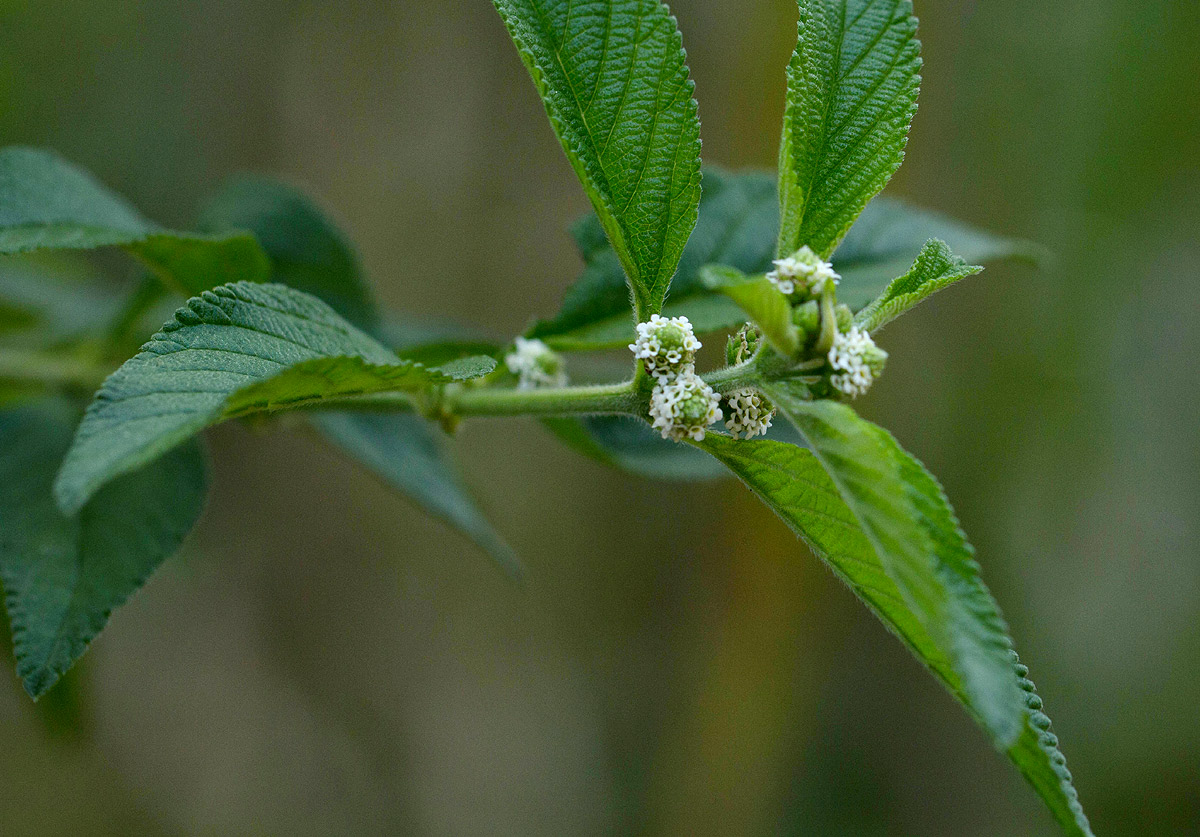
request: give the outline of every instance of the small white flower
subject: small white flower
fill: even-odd
[[[835,287],[840,279],[830,263],[819,258],[808,246],[804,246],[791,256],[773,261],[774,269],[766,274],[767,279],[786,295],[806,292],[814,297],[824,292],[827,282],[832,281]]]
[[[660,382],[664,382],[693,369],[694,354],[701,346],[687,317],[666,318],[655,313],[649,321],[637,324],[637,338],[629,347],[636,357],[643,360],[647,371]]]
[[[733,391],[726,396],[730,411],[730,416],[725,422],[726,427],[734,438],[752,438],[757,435],[764,435],[771,426],[771,421],[776,412],[774,406],[755,389],[748,387]]]
[[[707,427],[721,419],[720,396],[695,373],[689,369],[670,382],[661,382],[656,385],[652,394],[650,410],[654,428],[659,430],[663,438],[678,441],[689,438],[699,441],[705,437]]]
[[[836,334],[828,356],[829,363],[836,373],[831,376],[831,383],[833,387],[846,395],[853,397],[864,394],[882,371],[888,354],[878,348],[868,333],[852,327],[849,332]]]
[[[515,340],[515,350],[505,356],[505,364],[512,373],[518,376],[518,389],[526,390],[542,387],[561,387],[567,385],[567,377],[562,358],[539,339],[528,339],[518,336]]]

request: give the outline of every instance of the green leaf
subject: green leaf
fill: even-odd
[[[141,216],[132,206],[100,184],[86,172],[50,152],[13,146],[0,151],[0,254],[13,254],[45,249],[87,249],[119,245],[138,258],[175,289],[192,295],[222,283],[239,280],[264,281],[270,272],[267,258],[252,235],[242,232],[207,235],[166,230]]]
[[[914,483],[894,495],[900,508],[908,496],[916,513],[933,512],[919,527],[934,535],[919,536],[939,562],[939,575],[951,586],[966,612],[973,614],[978,625],[948,649],[912,607],[865,530],[858,513],[843,499],[844,493],[810,450],[774,441],[739,441],[711,433],[698,444],[728,467],[806,543],[945,686],[986,729],[983,712],[996,709],[979,705],[957,660],[961,653],[980,640],[980,633],[998,638],[982,645],[1002,653],[1018,689],[1004,683],[997,694],[1016,701],[1019,729],[1015,743],[998,742],[1041,797],[1067,834],[1083,837],[1092,836],[1070,776],[1032,685],[1026,678],[1027,669],[1017,661],[995,603],[981,581],[979,571],[939,486],[912,457],[902,456],[903,479]],[[876,429],[865,433],[868,445],[872,436],[882,443],[886,433]],[[997,695],[984,695],[986,704],[997,704]],[[896,492],[894,475],[885,481]]]
[[[896,584],[904,600],[948,658],[963,681],[965,694],[995,741],[1007,747],[1018,734],[1022,710],[1016,681],[1007,657],[1003,632],[993,624],[983,624],[963,599],[954,566],[971,558],[941,497],[930,497],[925,485],[911,478],[920,468],[884,430],[858,417],[849,407],[830,401],[805,401],[783,385],[772,385],[763,389],[781,412],[795,425],[833,481],[871,543],[883,568]]]
[[[511,577],[521,577],[524,571],[516,556],[477,507],[444,449],[426,421],[412,414],[376,414],[335,411],[311,416],[312,422],[324,436],[389,485],[412,499],[426,511],[464,533],[493,557]]]
[[[202,511],[207,476],[201,450],[194,440],[147,467],[117,479],[94,496],[75,517],[64,516],[54,504],[52,485],[59,462],[70,444],[77,412],[60,401],[43,401],[0,413],[0,566],[13,633],[18,674],[30,695],[36,698],[50,688],[81,654],[107,622],[111,612],[139,588],[158,565],[176,550]]]
[[[934,239],[927,243],[908,272],[892,281],[881,295],[857,313],[854,319],[856,327],[871,332],[875,332],[935,292],[961,279],[982,272],[983,266],[968,264],[961,258],[953,254],[944,242]]]
[[[941,239],[966,260],[976,265],[1010,259],[1035,264],[1047,258],[1046,249],[1032,242],[998,236],[894,198],[880,196],[870,203],[852,227],[833,256],[835,266],[842,278],[838,288],[838,300],[858,310],[884,291],[889,282],[909,268],[915,256],[930,238]]]
[[[587,192],[630,283],[637,319],[642,320],[659,311],[687,240],[696,223],[700,189],[700,145],[697,107],[676,22],[660,0],[493,0],[543,100],[552,125],[572,165]]]
[[[778,202],[773,175],[760,172],[731,173],[714,166],[706,166],[697,225],[685,247],[662,314],[669,316],[687,315],[699,334],[722,329],[745,320],[739,308],[728,299],[707,292],[700,282],[699,268],[710,263],[732,266],[747,274],[762,273],[770,268],[778,226]],[[595,216],[586,216],[571,229],[585,261],[585,270],[565,295],[561,311],[552,319],[538,322],[526,336],[539,338],[557,350],[581,350],[624,346],[634,339],[633,319],[629,316],[628,293],[618,258],[605,239],[601,225]]]
[[[717,265],[710,265],[701,269],[701,279],[706,288],[723,294],[735,302],[759,327],[770,344],[784,357],[794,357],[800,349],[800,338],[798,330],[792,320],[791,306],[787,298],[764,276],[747,277],[736,269]]]
[[[358,256],[350,242],[324,212],[303,192],[287,184],[264,177],[242,176],[228,181],[201,213],[200,227],[211,232],[227,232],[240,229],[253,232],[272,262],[271,280],[309,293],[323,300],[339,314],[362,330],[373,333],[380,323],[377,307],[360,266]]]
[[[920,85],[920,46],[910,0],[799,0],[798,44],[787,69],[788,87],[779,162],[781,217],[778,253],[785,256],[806,245],[823,257],[828,257],[872,198],[882,189],[901,163]]]
[[[329,399],[375,392],[416,390],[430,383],[464,380],[490,371],[496,363],[491,358],[471,359],[447,367],[430,369],[401,359],[369,336],[353,327],[315,297],[278,284],[239,283],[220,287],[194,298],[133,357],[107,379],[87,412],[54,487],[60,504],[68,512],[79,508],[104,482],[153,460],[206,427],[227,418],[265,410],[316,404]]]

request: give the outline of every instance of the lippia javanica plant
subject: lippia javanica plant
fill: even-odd
[[[466,418],[535,415],[564,443],[611,466],[659,478],[694,480],[731,472],[788,525],[933,673],[1025,775],[1068,834],[1091,833],[1050,725],[939,482],[885,430],[859,417],[852,406],[886,370],[879,330],[935,291],[981,270],[974,262],[1029,255],[1030,248],[876,195],[899,166],[916,106],[921,60],[910,0],[799,0],[798,44],[789,64],[778,176],[702,168],[698,112],[676,22],[659,0],[494,0],[594,211],[572,228],[586,265],[557,313],[506,344],[464,329],[414,325],[378,310],[347,240],[303,194],[278,182],[247,177],[231,182],[202,208],[194,232],[159,227],[77,168],[50,153],[17,147],[0,152],[0,253],[25,254],[0,264],[0,560],[19,676],[34,698],[51,688],[129,595],[179,546],[200,513],[207,486],[200,431],[224,420],[289,411],[424,509],[466,533],[512,573],[517,560],[470,499],[448,459],[441,436]],[[141,278],[119,299],[55,251],[119,247],[137,261]],[[573,378],[571,353],[628,346],[631,375],[615,383]],[[705,370],[696,358],[703,340],[725,340],[724,366]]]

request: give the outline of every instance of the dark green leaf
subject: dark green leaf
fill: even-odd
[[[255,235],[271,260],[271,280],[309,293],[323,300],[343,317],[361,329],[373,333],[379,324],[377,308],[360,266],[357,254],[349,241],[323,211],[301,191],[282,182],[262,177],[242,176],[229,181],[202,212],[200,227],[213,233],[247,229]]]
[[[425,510],[461,531],[492,556],[510,576],[519,577],[523,572],[519,560],[479,510],[428,423],[415,415],[330,412],[311,416],[312,422],[323,435],[392,487],[411,498]]]
[[[977,566],[939,486],[916,461],[904,454],[902,479],[914,481],[896,497],[909,497],[917,514],[932,513],[920,526],[935,535],[925,542],[939,563],[939,574],[952,588],[966,612],[974,616],[977,626],[949,646],[929,630],[889,571],[859,518],[843,498],[844,494],[812,451],[775,441],[737,441],[713,433],[697,444],[721,461],[788,524],[807,544],[949,690],[986,729],[983,712],[992,710],[979,707],[957,659],[983,637],[983,648],[1002,652],[1018,688],[1003,683],[997,694],[982,696],[991,705],[1001,696],[1017,701],[1019,734],[1014,743],[999,742],[1069,835],[1092,837],[1057,743],[1024,667],[1017,663],[994,601],[982,583]]]
[[[800,335],[793,321],[790,301],[764,276],[748,277],[733,268],[710,264],[701,270],[701,280],[707,289],[723,294],[735,302],[758,326],[769,343],[784,357],[793,357],[800,349]]]
[[[490,359],[463,361],[448,369],[428,368],[401,359],[369,336],[353,327],[315,297],[278,284],[239,283],[217,288],[193,299],[131,359],[107,379],[85,416],[56,484],[56,494],[64,510],[78,509],[104,482],[153,460],[207,426],[233,416],[288,406],[312,405],[326,399],[375,392],[412,390],[433,382],[461,380],[488,372],[496,364]]]
[[[542,423],[573,450],[606,465],[652,479],[675,481],[694,481],[715,479],[725,476],[723,469],[707,457],[690,447],[662,439],[659,433],[640,420],[615,416],[589,416],[581,418],[555,417],[541,419]]]
[[[828,257],[872,198],[881,190],[901,163],[909,129],[915,111],[920,79],[920,44],[916,39],[917,23],[910,0],[799,0],[798,44],[787,69],[788,87],[779,163],[781,218],[778,253],[785,256],[806,245],[823,257]]]
[[[998,236],[893,198],[881,196],[871,202],[850,230],[834,254],[833,261],[842,278],[838,291],[839,300],[858,310],[882,293],[890,281],[906,271],[919,251],[929,239],[937,238],[946,242],[953,251],[969,262],[979,264],[1009,259],[1035,263],[1047,257],[1044,248],[1031,242]]]
[[[908,272],[892,281],[881,295],[857,313],[854,319],[855,325],[862,330],[874,332],[919,303],[933,293],[963,278],[983,272],[982,266],[968,264],[961,258],[953,254],[944,242],[934,239],[927,243]]]
[[[570,161],[587,192],[631,285],[638,319],[643,320],[660,309],[685,244],[695,224],[700,193],[700,145],[697,109],[676,22],[660,0],[493,0],[542,98],[551,122]]]
[[[0,565],[13,632],[18,673],[30,695],[36,698],[52,686],[79,656],[106,623],[111,612],[140,587],[157,566],[177,548],[200,514],[204,499],[206,479],[203,456],[196,441],[181,446],[151,465],[112,482],[87,503],[76,517],[65,517],[54,504],[52,485],[58,464],[70,444],[77,412],[58,401],[45,401],[0,413]]]
[[[132,206],[97,182],[87,173],[50,152],[13,146],[0,151],[0,254],[12,254],[44,249],[86,249],[119,245],[140,259],[175,289],[190,295],[223,283],[240,280],[265,281],[269,271],[267,258],[252,235],[236,232],[212,236],[167,230],[142,217]]]
[[[773,176],[758,172],[731,173],[710,165],[706,169],[697,225],[685,248],[663,312],[667,316],[687,315],[699,333],[721,329],[745,320],[738,307],[729,300],[706,292],[699,280],[699,268],[710,263],[729,265],[751,275],[769,270],[778,228],[778,201]],[[540,338],[555,349],[572,350],[625,346],[635,338],[633,320],[629,315],[628,292],[618,258],[606,242],[599,221],[592,215],[581,219],[572,230],[585,261],[585,271],[566,293],[561,311],[554,319],[538,322],[527,336]]]

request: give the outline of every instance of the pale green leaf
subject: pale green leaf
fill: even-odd
[[[787,69],[788,88],[779,161],[781,217],[778,252],[786,256],[806,244],[824,258],[829,256],[871,199],[882,189],[901,163],[909,129],[916,107],[921,63],[916,21],[910,0],[799,0],[798,44]]]
[[[337,411],[313,415],[310,420],[324,436],[389,485],[411,498],[423,509],[462,532],[493,557],[510,576],[521,577],[523,570],[517,557],[478,508],[428,422],[412,414],[382,414]]]
[[[83,652],[107,622],[111,613],[142,585],[159,564],[176,550],[200,513],[205,496],[206,476],[203,456],[196,440],[182,445],[149,466],[115,480],[95,495],[74,517],[63,516],[54,502],[52,484],[60,461],[71,442],[77,411],[60,401],[43,401],[0,413],[0,566],[13,633],[18,675],[31,696],[36,698],[50,688]]]
[[[882,294],[855,315],[854,322],[857,327],[868,332],[875,332],[935,292],[961,279],[982,272],[983,266],[968,264],[961,258],[953,254],[944,242],[934,239],[927,243],[908,272],[892,281]]]
[[[706,288],[724,295],[734,301],[760,329],[769,343],[784,357],[793,357],[800,349],[800,335],[793,321],[790,301],[764,276],[748,277],[733,268],[717,265],[710,265],[701,269],[701,279]]]
[[[413,390],[432,383],[462,380],[488,372],[495,364],[490,358],[466,361],[444,370],[405,361],[337,315],[326,304],[307,294],[276,284],[238,283],[222,286],[193,299],[131,359],[107,379],[88,411],[64,463],[55,488],[61,506],[68,512],[79,508],[104,482],[151,461],[209,425],[237,415],[292,406],[314,406],[325,400],[377,392]]]
[[[309,293],[323,300],[343,317],[361,329],[373,333],[380,323],[377,308],[359,262],[358,255],[349,240],[321,208],[299,189],[282,182],[263,177],[242,176],[229,180],[203,210],[199,224],[202,229],[212,232],[247,230],[255,235],[271,261],[271,280]]]
[[[262,281],[269,277],[269,262],[252,234],[237,231],[215,235],[170,231],[144,218],[123,199],[106,189],[86,172],[50,152],[12,146],[0,151],[0,254],[13,254],[45,249],[87,249],[119,245],[138,258],[176,290],[191,295],[223,283],[241,280]]]
[[[983,711],[993,711],[978,706],[956,659],[959,653],[931,633],[886,568],[874,543],[817,456],[807,449],[774,441],[738,441],[711,433],[697,444],[725,464],[808,545],[947,688],[984,727]],[[998,693],[1018,702],[1019,734],[1014,743],[999,743],[1070,836],[1092,837],[1068,771],[1024,666],[1017,661],[994,601],[979,578],[978,568],[938,485],[916,461],[904,455],[903,478],[914,482],[897,497],[916,497],[921,510],[933,514],[921,527],[938,532],[930,546],[939,563],[939,573],[952,585],[966,612],[973,614],[980,629],[998,639],[983,644],[1003,654],[1018,690],[1003,686]],[[969,645],[978,641],[977,630],[958,641]],[[995,703],[996,695],[986,695],[987,703]]]
[[[700,193],[700,155],[699,120],[680,35],[674,19],[660,0],[493,0],[543,100],[552,125],[572,165],[589,196],[630,283],[639,320],[659,311],[687,239],[695,224]]]

